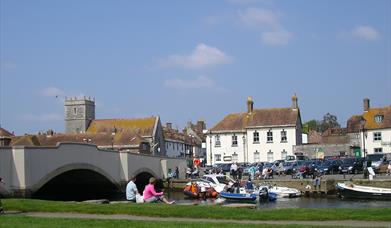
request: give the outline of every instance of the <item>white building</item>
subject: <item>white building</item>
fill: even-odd
[[[359,152],[361,156],[365,156],[366,154],[383,153],[391,153],[391,106],[387,106],[382,108],[370,108],[370,101],[367,97],[364,100],[364,113],[360,115],[353,116],[348,120],[347,127],[348,134],[350,135],[350,139],[352,146],[359,146]]]
[[[196,139],[193,135],[187,134],[183,132],[179,132],[177,129],[173,129],[171,123],[166,123],[166,127],[163,127],[164,138],[166,147],[165,150],[168,157],[182,157],[192,158],[197,155],[201,153],[201,142]]]
[[[285,159],[287,155],[293,155],[293,146],[302,144],[301,120],[300,113],[296,96],[292,96],[292,107],[288,108],[258,109],[253,109],[253,101],[250,96],[247,101],[247,112],[243,113],[229,114],[211,129],[208,132],[206,143],[207,143],[207,164],[239,162],[270,162],[281,159]]]

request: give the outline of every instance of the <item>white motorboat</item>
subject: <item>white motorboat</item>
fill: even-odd
[[[193,182],[195,181],[200,188],[204,188],[202,187],[208,188],[212,187],[219,193],[223,191],[226,185],[232,186],[234,182],[234,180],[228,176],[227,175],[219,174],[208,174],[201,177],[201,178],[197,180],[193,180]],[[191,185],[191,181],[187,183],[187,185]]]
[[[258,188],[261,189],[264,187],[266,187],[268,190],[268,192],[275,193],[277,196],[277,198],[293,198],[301,196],[301,192],[298,190],[294,188],[282,187],[276,186],[272,186],[262,185]]]

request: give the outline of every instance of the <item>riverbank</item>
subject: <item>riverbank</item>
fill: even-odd
[[[225,219],[240,220],[263,221],[320,221],[343,220],[366,221],[391,221],[391,208],[371,208],[349,209],[345,208],[315,209],[296,208],[292,209],[271,209],[255,210],[240,208],[227,208],[216,205],[176,205],[154,204],[136,204],[132,203],[122,204],[99,204],[101,205],[73,202],[65,202],[23,199],[2,199],[6,211],[35,212],[54,212],[75,213],[112,215],[116,214],[140,216],[159,217],[167,218],[167,217],[201,219]]]
[[[313,183],[313,179],[309,178],[305,179],[292,179],[290,175],[280,176],[276,176],[272,179],[262,180],[253,180],[254,184],[258,185],[263,184],[273,185],[285,187],[295,188],[302,192],[304,196],[305,195],[311,195],[311,193],[317,193],[317,196],[321,195],[325,195],[332,196],[337,194],[336,184],[340,182],[351,182],[354,184],[366,186],[386,188],[391,188],[391,181],[390,176],[381,175],[377,176],[374,180],[363,179],[361,175],[356,175],[351,174],[347,175],[326,175],[321,178],[321,183],[320,188],[314,190]],[[174,179],[170,185],[170,187],[166,181],[164,184],[165,188],[169,188],[175,190],[183,190],[187,183],[192,180],[188,179]],[[244,177],[244,180],[247,180],[247,177]]]

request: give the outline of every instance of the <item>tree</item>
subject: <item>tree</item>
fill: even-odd
[[[311,120],[310,120],[304,123],[302,129],[303,129],[303,133],[307,133],[311,131],[317,131],[318,127],[318,122],[320,122],[314,119],[313,119]]]
[[[323,119],[320,124],[320,128],[321,132],[323,132],[328,129],[331,128],[340,128],[340,124],[338,123],[337,118],[335,115],[328,113],[323,116]]]

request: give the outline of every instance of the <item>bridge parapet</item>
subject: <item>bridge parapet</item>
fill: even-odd
[[[186,161],[183,159],[160,157],[107,150],[99,149],[95,145],[79,143],[61,143],[55,147],[0,147],[0,175],[6,183],[5,188],[0,189],[0,194],[18,197],[29,197],[54,177],[70,170],[85,169],[93,171],[102,175],[116,186],[123,191],[123,186],[128,182],[130,175],[137,175],[142,172],[146,172],[157,178],[165,178],[168,169],[178,167],[183,172],[186,167]]]

